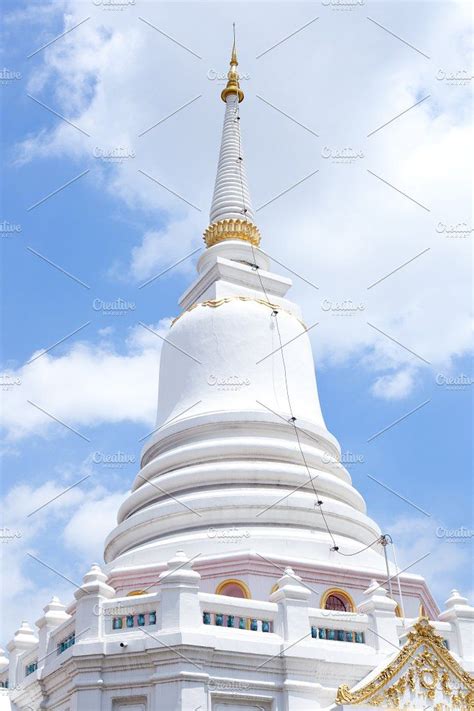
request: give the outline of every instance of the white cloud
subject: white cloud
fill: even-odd
[[[320,20],[257,61],[263,40],[257,28],[265,25],[267,38],[284,36],[288,27],[298,27],[308,20],[306,5],[283,4],[270,17],[264,5],[240,6],[238,21],[247,29],[239,34],[240,67],[249,75],[241,120],[254,203],[260,205],[319,167],[319,173],[257,213],[265,248],[278,259],[321,286],[318,293],[296,278],[293,297],[301,301],[308,324],[322,320],[312,334],[318,363],[338,363],[355,357],[376,374],[372,394],[383,397],[406,397],[416,386],[418,368],[445,367],[471,348],[468,315],[470,280],[468,240],[453,240],[436,232],[436,225],[470,220],[469,87],[447,85],[435,77],[439,67],[454,71],[467,63],[466,4],[439,3],[431,8],[412,3],[409,13],[392,15],[389,3],[377,5],[377,19],[423,48],[437,48],[431,63],[354,11],[348,19],[326,6]],[[141,244],[132,248],[129,264],[113,271],[143,281],[199,246],[212,191],[223,112],[218,82],[208,80],[208,69],[226,69],[234,5],[219,9],[188,3],[184,23],[181,6],[149,4],[142,10],[147,19],[205,58],[198,60],[137,19],[133,5],[119,13],[104,13],[100,6],[93,9],[91,21],[44,51],[44,62],[30,80],[37,91],[53,89],[56,104],[92,135],[90,140],[65,124],[27,139],[23,146],[23,158],[54,154],[91,159],[94,146],[132,146],[137,156],[110,168],[94,161],[96,180],[115,197],[160,224],[156,229],[145,228]],[[352,318],[339,318],[321,310],[322,299],[362,302],[365,309]],[[323,147],[362,150],[363,158],[352,165],[338,165],[320,155]],[[256,98],[260,95],[320,134],[319,140]],[[201,213],[138,172],[140,168],[201,209]],[[142,132],[200,93],[202,97],[139,138]],[[368,138],[368,134],[430,93],[431,97]],[[429,251],[369,290],[370,285],[429,247]],[[81,3],[68,5],[69,23],[82,19]],[[370,174],[370,170],[428,208],[429,212]],[[417,354],[413,355],[366,324],[371,323]],[[354,36],[366,52],[354,52]],[[189,271],[189,261],[177,268]]]
[[[385,526],[384,530],[392,536],[396,549],[397,560],[400,570],[404,570],[407,566],[411,566],[407,572],[415,572],[425,577],[431,591],[442,608],[444,603],[453,587],[459,587],[463,594],[470,595],[472,586],[471,562],[472,546],[472,538],[467,539],[457,538],[451,539],[442,532],[451,529],[434,517],[418,516],[406,516],[397,519]],[[470,597],[470,603],[474,604],[474,600]],[[427,557],[420,561],[428,552]]]
[[[38,486],[22,484],[12,487],[2,500],[0,552],[2,569],[9,572],[3,576],[0,588],[0,604],[2,611],[2,641],[6,642],[18,627],[21,620],[26,619],[33,624],[53,594],[59,596],[63,603],[67,604],[73,599],[74,583],[81,584],[83,576],[94,560],[101,564],[103,560],[103,545],[106,534],[114,527],[117,508],[127,492],[111,492],[100,485],[91,484],[92,479],[63,493],[73,483],[91,472],[90,465],[86,462],[74,469],[75,480],[71,481],[68,467],[58,473],[55,481],[48,480]],[[28,556],[29,552],[45,564],[57,570],[46,572],[51,578],[45,585],[39,582],[48,569]],[[75,554],[72,560],[62,553],[62,548]],[[59,564],[52,560],[59,554],[63,562]],[[53,551],[51,544],[50,535],[56,535]]]
[[[196,236],[199,235],[200,221],[194,214],[190,214],[187,218],[173,222],[160,231],[153,230],[145,233],[140,245],[132,249],[129,270],[133,278],[137,280],[144,280],[157,274],[164,268],[170,267],[201,246],[196,243]],[[192,275],[192,262],[189,258],[176,267]]]
[[[413,387],[414,375],[412,371],[408,370],[401,370],[393,374],[387,375],[377,378],[372,387],[372,393],[376,396],[388,400],[394,400],[401,399],[411,392]]]
[[[125,497],[125,492],[111,492],[99,489],[95,497],[88,497],[74,513],[64,528],[64,544],[82,560],[91,562],[96,561],[101,562],[103,558],[103,546],[105,538],[116,525],[117,521],[117,512]]]
[[[56,355],[52,351],[19,368],[4,370],[9,382],[16,383],[3,395],[6,405],[3,409],[2,424],[9,441],[19,440],[30,434],[50,435],[53,430],[56,437],[63,427],[29,403],[33,403],[67,425],[80,429],[104,423],[115,423],[125,421],[152,425],[156,416],[159,356],[162,340],[141,326],[136,326],[131,330],[125,345],[125,352],[120,352],[106,339],[97,344],[82,342],[75,343],[61,355]],[[158,324],[149,326],[162,336],[166,335],[170,319],[162,319]],[[87,431],[80,433],[87,437]]]

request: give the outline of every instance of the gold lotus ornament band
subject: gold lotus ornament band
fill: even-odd
[[[204,234],[204,240],[208,248],[222,241],[235,239],[249,242],[255,246],[260,245],[260,233],[257,227],[252,222],[242,219],[224,219],[210,225],[206,230]]]

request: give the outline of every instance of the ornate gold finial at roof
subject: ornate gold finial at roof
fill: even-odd
[[[335,701],[337,705],[374,706],[390,709],[433,708],[445,711],[453,709],[466,710],[474,709],[474,678],[465,670],[448,650],[441,637],[427,618],[421,617],[408,633],[406,642],[395,657],[373,678],[366,684],[358,685],[357,691],[351,691],[345,683],[339,687]]]
[[[229,94],[237,94],[240,103],[244,98],[244,93],[240,87],[239,80],[239,75],[237,69],[238,63],[236,50],[235,33],[235,23],[233,23],[233,34],[234,38],[229,71],[227,75],[228,81],[226,86],[221,93],[221,99],[225,102]]]

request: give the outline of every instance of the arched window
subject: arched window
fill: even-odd
[[[217,586],[216,590],[216,594],[240,598],[244,598],[249,599],[251,598],[250,590],[247,585],[243,581],[235,579],[228,579],[223,581]]]
[[[326,599],[325,609],[331,610],[342,611],[347,612],[347,603],[344,597],[340,595],[332,594]]]
[[[353,612],[355,609],[355,605],[350,595],[346,592],[336,588],[328,590],[322,596],[320,604],[320,608],[330,610],[345,612]]]

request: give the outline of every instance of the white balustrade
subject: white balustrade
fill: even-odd
[[[199,597],[203,623],[207,625],[252,631],[267,632],[273,632],[274,626],[278,611],[278,605],[274,603],[263,601],[250,600],[200,592]]]
[[[148,593],[150,594],[137,595],[119,598],[115,598],[101,604],[98,610],[103,619],[103,630],[106,635],[135,630],[142,627],[158,629],[159,621],[159,611],[160,593]]]
[[[366,643],[366,634],[368,626],[368,615],[354,612],[348,612],[315,608],[309,608],[309,614],[311,633],[313,638],[323,640],[348,642],[357,643]]]

